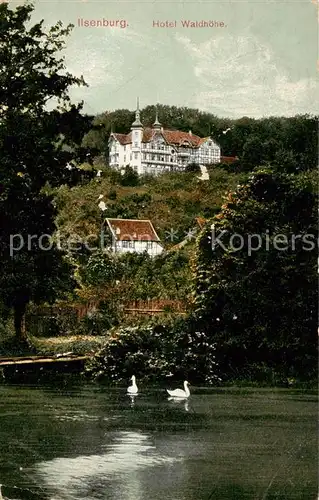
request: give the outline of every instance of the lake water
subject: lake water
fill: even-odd
[[[164,389],[141,387],[141,394],[131,400],[123,389],[92,385],[64,387],[2,385],[0,389],[0,479],[5,497],[10,499],[43,500],[95,499],[112,500],[258,500],[317,499],[317,395],[312,391],[253,389],[217,389],[193,388],[189,401],[168,401]]]

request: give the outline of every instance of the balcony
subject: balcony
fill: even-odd
[[[179,164],[178,162],[174,162],[158,160],[148,160],[142,159],[142,164],[155,164],[164,165],[175,166]]]
[[[150,148],[143,148],[141,149],[142,153],[150,153],[171,155],[171,148],[160,149]]]
[[[181,151],[182,152],[178,152],[177,155],[179,157],[189,157],[191,156],[191,152]]]

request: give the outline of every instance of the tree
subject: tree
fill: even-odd
[[[100,251],[98,251],[90,256],[86,265],[81,271],[82,277],[85,284],[93,286],[97,286],[102,285],[106,287],[114,284],[115,278],[120,277],[120,267],[114,255]]]
[[[263,146],[259,137],[254,135],[248,137],[243,147],[242,155],[240,159],[242,165],[246,171],[250,171],[257,167],[261,165],[263,157]]]
[[[223,367],[228,376],[233,368],[237,375],[254,364],[277,370],[284,378],[290,375],[307,378],[316,372],[317,312],[317,253],[315,248],[317,240],[317,196],[310,176],[275,173],[269,169],[261,169],[252,174],[248,182],[229,194],[221,211],[204,229],[198,241],[194,270],[195,290],[194,302],[197,319],[219,344],[223,359]]]
[[[121,180],[121,184],[124,186],[137,186],[139,183],[139,177],[132,167],[128,166],[126,166]]]
[[[51,197],[42,191],[47,182],[54,186],[70,182],[70,175],[66,165],[71,159],[76,160],[80,128],[83,132],[83,121],[80,114],[81,105],[72,105],[68,93],[70,86],[86,84],[82,78],[77,78],[65,72],[64,59],[57,56],[64,45],[64,38],[70,33],[71,24],[64,29],[60,21],[46,32],[43,28],[43,21],[27,28],[33,9],[33,5],[24,5],[12,10],[5,4],[0,4],[0,215],[0,298],[8,307],[13,308],[16,334],[19,338],[23,337],[22,322],[26,306],[32,300],[39,302],[53,299],[60,293],[72,288],[72,270],[64,259],[62,252],[51,244],[50,237],[55,229],[54,220],[56,213]],[[50,111],[49,104],[56,103]]]
[[[193,162],[186,165],[185,170],[187,172],[200,173],[200,168],[199,164]]]

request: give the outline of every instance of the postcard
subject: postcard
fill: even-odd
[[[279,0],[66,0],[0,1],[0,500],[26,499],[57,500],[174,500],[317,499],[317,375],[318,303],[318,0]]]

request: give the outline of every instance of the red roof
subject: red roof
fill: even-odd
[[[161,132],[148,127],[143,128],[143,136],[142,141],[143,143],[151,141],[154,135],[160,133],[168,144],[172,145],[176,145],[181,146],[184,142],[188,143],[192,147],[198,147],[209,138],[202,138],[192,133],[175,130],[162,129]],[[113,136],[123,145],[132,143],[132,136],[131,132],[128,134],[121,134],[113,133]]]
[[[113,133],[112,135],[123,145],[128,144],[132,142],[131,139],[131,134],[125,134]]]
[[[202,141],[202,140],[199,136],[185,132],[176,130],[167,130],[163,129],[163,135],[166,141],[170,144],[178,145],[182,145],[185,140],[188,143],[192,146],[198,147]]]
[[[160,241],[160,240],[150,220],[121,219],[116,218],[112,219],[107,218],[106,222],[117,241]]]

